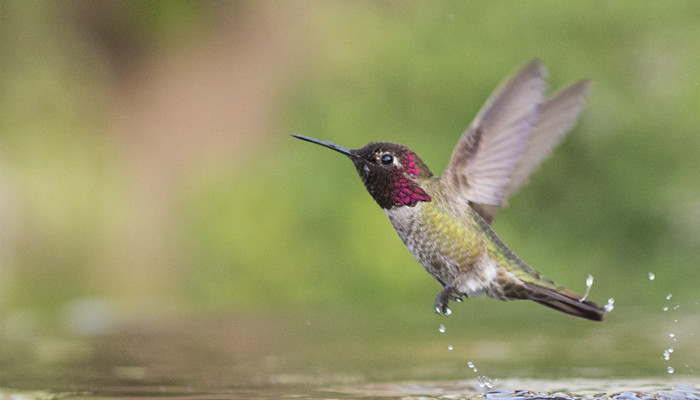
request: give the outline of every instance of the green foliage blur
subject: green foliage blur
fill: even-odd
[[[601,303],[614,296],[617,313],[659,312],[668,292],[682,304],[696,303],[700,246],[700,120],[700,3],[695,1],[555,2],[551,1],[253,2],[45,2],[3,1],[0,10],[0,316],[26,309],[52,313],[81,298],[102,298],[125,304],[158,304],[163,307],[210,312],[322,311],[336,314],[347,308],[382,313],[429,313],[439,287],[409,255],[381,211],[365,191],[351,164],[340,155],[289,137],[295,132],[355,148],[373,140],[396,141],[412,147],[437,175],[441,173],[458,138],[499,81],[524,63],[537,57],[548,67],[551,90],[587,77],[594,85],[577,127],[498,217],[494,228],[518,255],[551,278],[581,293],[588,273],[596,278],[590,298]],[[493,301],[478,301],[458,306],[473,313],[541,315],[552,311]],[[158,107],[185,103],[189,118],[168,120]],[[188,127],[188,122],[201,117],[215,122]],[[155,103],[154,84],[169,102]],[[242,76],[226,84],[227,76]]]

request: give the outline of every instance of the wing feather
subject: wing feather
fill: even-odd
[[[528,181],[530,176],[551,153],[574,124],[584,104],[586,95],[590,84],[589,80],[582,80],[544,99],[545,83],[545,69],[539,61],[534,60],[522,68],[510,79],[501,84],[489,98],[470,125],[460,138],[451,157],[442,179],[445,184],[446,194],[458,201],[470,205],[489,223],[495,218],[499,208],[507,204],[509,197]]]
[[[498,88],[482,108],[459,141],[452,155],[443,177],[449,184],[452,190],[451,194],[463,201],[491,205],[501,205],[503,197],[503,191],[510,180],[510,176],[516,166],[520,162],[538,119],[538,110],[543,101],[545,85],[544,81],[545,69],[539,61],[534,60],[521,69],[509,80]]]
[[[532,172],[536,170],[543,161],[551,155],[552,151],[561,141],[566,134],[574,125],[580,112],[583,107],[590,84],[590,80],[582,80],[548,97],[540,109],[538,121],[529,143],[520,162],[514,169],[509,182],[505,187],[503,193],[503,205],[507,205],[508,198],[518,190],[523,184],[527,183]]]

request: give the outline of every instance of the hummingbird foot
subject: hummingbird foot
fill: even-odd
[[[448,305],[450,300],[457,302],[462,302],[464,294],[459,292],[452,286],[446,286],[438,295],[435,302],[434,309],[435,313],[439,314],[443,314],[448,317],[452,312]]]

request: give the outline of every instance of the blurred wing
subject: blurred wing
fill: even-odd
[[[500,206],[502,202],[504,190],[514,169],[521,161],[538,119],[538,110],[543,101],[545,68],[536,59],[523,67],[508,81],[494,92],[465,132],[460,138],[442,178],[445,183],[446,192],[456,200],[472,203]]]
[[[513,194],[524,184],[528,182],[530,174],[538,168],[542,161],[550,156],[553,149],[558,145],[565,135],[573,126],[584,104],[590,84],[590,80],[583,80],[549,96],[539,110],[539,118],[529,143],[524,152],[521,160],[514,169],[506,186],[503,191],[502,205],[507,205],[508,198]]]

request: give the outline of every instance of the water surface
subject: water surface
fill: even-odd
[[[611,319],[602,325],[534,313],[540,320],[495,317],[487,319],[473,315],[467,319],[464,312],[445,318],[426,313],[389,317],[351,311],[333,315],[315,312],[304,315],[183,316],[112,321],[103,329],[73,329],[69,326],[27,329],[24,333],[6,332],[0,341],[0,399],[79,398],[196,398],[233,399],[256,398],[349,398],[590,399],[594,398],[700,400],[698,369],[697,318],[679,316],[680,321],[667,326],[659,316]]]

